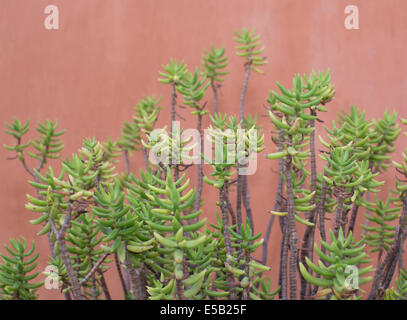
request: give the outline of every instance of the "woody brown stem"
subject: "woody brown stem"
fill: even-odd
[[[297,299],[297,277],[298,255],[298,239],[296,229],[295,215],[294,202],[294,195],[292,177],[292,160],[289,155],[285,160],[284,173],[286,182],[287,204],[287,227],[289,247],[289,271],[290,299],[293,300]]]
[[[222,216],[223,232],[225,246],[226,254],[226,263],[232,266],[229,256],[232,256],[232,250],[230,236],[228,228],[229,227],[228,220],[228,213],[226,195],[226,190],[227,186],[224,184],[220,190],[219,199]],[[232,300],[236,299],[237,295],[236,294],[236,288],[233,274],[228,270],[228,277],[229,291],[230,293],[229,298]]]

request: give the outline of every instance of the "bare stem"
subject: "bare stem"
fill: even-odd
[[[197,173],[198,177],[197,192],[195,201],[194,206],[194,211],[196,212],[198,211],[200,207],[203,188],[203,168],[202,159],[198,164],[198,171]],[[199,133],[200,138],[199,147],[199,154],[203,153],[202,152],[203,139],[202,130],[202,116],[198,113],[198,118],[197,129]]]
[[[273,211],[281,212],[282,200],[283,185],[281,172],[282,170],[282,159],[279,159],[278,169],[279,175],[276,194],[273,207]],[[272,226],[275,218],[275,215],[272,214],[269,220],[267,227],[263,244],[262,259],[262,263],[266,265],[267,259],[268,249],[268,245],[270,238]]]
[[[173,138],[174,131],[174,125],[176,113],[175,107],[176,109],[176,96],[177,98],[176,91],[176,83],[172,83],[171,100],[171,126],[170,124],[171,131],[171,135],[173,139],[174,137]],[[179,178],[179,168],[177,162],[174,166],[174,178],[176,182]],[[173,161],[175,160],[173,159],[172,159]]]
[[[125,297],[127,296],[129,289],[129,285],[126,285],[126,283],[124,279],[120,264],[117,254],[116,252],[114,255],[114,258],[116,267],[119,277],[123,292]]]
[[[69,203],[64,222],[59,232],[54,222],[50,219],[49,221],[51,225],[52,230],[56,236],[56,239],[58,243],[61,257],[65,265],[67,272],[72,288],[72,292],[74,300],[83,300],[84,298],[81,292],[80,285],[72,264],[66,245],[65,238],[65,233],[67,228],[71,221],[71,203]]]
[[[124,153],[125,163],[125,171],[127,174],[130,173],[130,164],[128,151],[125,149],[124,148],[123,155]]]
[[[143,157],[146,169],[148,171],[150,167],[149,166],[149,162],[148,157],[147,150],[143,145],[142,148]]]
[[[349,233],[354,231],[354,229],[356,221],[359,208],[359,206],[354,203],[352,208],[350,221],[349,223],[347,235],[349,235]]]
[[[225,190],[228,187],[224,185],[221,189],[219,194],[220,198],[220,203],[222,215],[223,231],[226,253],[226,262],[231,266],[231,262],[228,256],[232,256],[232,250],[230,236],[228,228],[229,224],[228,223],[228,211],[227,207],[226,194]],[[233,274],[228,270],[228,279],[230,294],[230,299],[232,300],[236,299],[236,288]]]
[[[248,179],[247,175],[243,175],[242,177],[243,179],[242,194],[243,200],[243,204],[246,212],[246,216],[248,217],[250,224],[251,229],[253,234],[254,234],[254,223],[253,216],[250,204],[250,193],[248,183]]]
[[[211,81],[211,85],[213,92],[214,98],[213,96],[213,101],[214,113],[218,113],[218,94],[216,86],[213,81]]]
[[[285,160],[284,173],[286,182],[287,202],[287,229],[288,235],[290,256],[289,257],[289,273],[290,295],[290,299],[294,300],[297,299],[297,277],[298,255],[298,241],[296,229],[295,215],[294,202],[294,195],[292,177],[292,160],[289,155]]]
[[[310,226],[307,226],[304,235],[302,244],[301,257],[301,261],[306,267],[309,272],[310,272],[308,265],[305,262],[305,257],[307,257],[313,262],[313,247],[315,231],[315,227],[317,215],[317,208],[315,207],[308,215],[308,220],[314,225]],[[317,170],[316,165],[315,142],[315,130],[310,133],[310,155],[311,177],[311,192],[316,192],[316,186],[317,182],[316,180]],[[311,285],[301,276],[301,283],[300,298],[304,299],[306,295],[310,296],[311,290]],[[310,120],[309,123],[311,128],[315,128],[315,120]],[[310,205],[315,205],[315,195],[310,201]],[[311,114],[315,116],[316,115],[315,111],[311,111]]]
[[[280,257],[281,257],[280,261],[279,280],[279,284],[281,287],[280,294],[279,292],[280,299],[285,300],[289,299],[288,298],[288,284],[287,271],[288,267],[287,263],[289,246],[288,241],[289,239],[288,234],[287,221],[287,217],[285,216],[286,217],[281,217],[280,221],[282,226],[282,239]]]
[[[81,280],[79,284],[81,286],[89,280],[92,275],[97,271],[99,267],[103,262],[109,254],[110,253],[104,253],[95,264],[91,269],[87,275]]]
[[[107,286],[106,282],[104,278],[103,272],[102,272],[99,270],[98,272],[100,276],[100,278],[99,280],[105,296],[106,300],[112,300],[110,293]]]
[[[239,233],[242,221],[242,204],[244,185],[245,180],[243,176],[239,174],[239,170],[241,166],[238,160],[237,167],[238,171],[237,186],[236,207],[237,225],[237,229]],[[245,126],[244,123],[244,105],[247,88],[251,69],[249,63],[246,67],[243,85],[241,92],[240,98],[239,113],[239,119],[241,123],[243,130]],[[246,191],[248,188],[246,186]]]
[[[337,202],[337,207],[335,211],[334,218],[334,226],[333,230],[335,237],[338,237],[339,230],[342,225],[343,213],[343,209],[344,197],[341,191],[338,191]]]

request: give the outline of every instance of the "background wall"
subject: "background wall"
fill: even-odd
[[[202,52],[211,45],[224,46],[229,57],[228,77],[221,90],[219,101],[219,111],[237,114],[244,71],[242,60],[234,54],[233,31],[242,27],[255,28],[260,35],[269,64],[264,67],[265,75],[253,74],[248,85],[246,114],[265,114],[264,105],[269,89],[276,89],[276,80],[288,87],[294,74],[330,68],[337,95],[322,118],[328,126],[341,109],[348,110],[351,104],[364,108],[368,116],[380,116],[386,108],[398,111],[401,117],[407,117],[404,104],[407,99],[407,63],[405,59],[407,23],[407,2],[402,0],[337,0],[333,1],[319,0],[153,0],[0,0],[0,123],[12,121],[14,116],[31,120],[32,126],[46,118],[59,121],[60,127],[66,129],[64,157],[69,156],[79,148],[84,137],[95,137],[101,140],[119,137],[121,124],[132,117],[133,107],[143,95],[162,95],[164,108],[157,126],[168,124],[170,87],[157,83],[157,77],[161,64],[167,64],[170,58],[183,59],[191,67],[199,66]],[[37,237],[38,227],[30,225],[28,220],[35,216],[24,208],[26,192],[33,194],[33,190],[27,183],[28,175],[17,161],[6,161],[10,154],[0,147],[0,243],[8,242],[8,238],[23,235],[29,239],[35,239],[41,254],[40,267],[44,269],[49,255],[46,239]],[[274,198],[277,162],[265,160],[261,154],[256,175],[249,177],[256,232],[264,232],[269,217],[266,210],[271,208]],[[277,282],[280,235],[279,224],[274,223],[268,263],[272,267],[273,284]],[[49,4],[58,5],[60,16],[60,30],[46,30],[44,26],[44,8]],[[348,4],[358,5],[360,18],[360,30],[346,30],[344,9]],[[205,214],[213,221],[216,210],[212,204],[216,191],[205,185]],[[260,122],[265,129],[267,153],[274,150],[270,137],[271,124],[268,118],[260,116]],[[41,299],[61,299],[59,292],[41,289]],[[385,192],[394,186],[395,172],[392,168],[386,176]],[[407,140],[400,137],[394,159],[398,160],[407,144]],[[121,298],[116,275],[114,271],[107,281],[114,283],[114,297]],[[131,168],[135,171],[142,163],[140,155],[131,158]],[[184,127],[192,127],[188,110],[181,112],[187,120],[181,122]],[[0,143],[12,144],[13,140],[1,130]],[[212,95],[210,91],[207,97],[211,108]],[[317,131],[324,136],[321,123]],[[58,168],[60,164],[56,161],[51,164]]]

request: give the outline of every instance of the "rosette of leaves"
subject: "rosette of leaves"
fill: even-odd
[[[62,166],[71,177],[70,180],[73,189],[77,192],[95,187],[103,186],[108,184],[113,181],[113,178],[117,175],[114,172],[115,168],[106,156],[105,149],[102,144],[93,138],[94,139],[86,139],[83,143],[83,147],[78,151],[78,155],[74,154],[71,161],[67,160],[62,162]],[[69,187],[66,183],[65,187]]]
[[[31,141],[26,142],[28,143],[22,144],[22,139],[25,134],[29,131],[29,120],[27,120],[25,124],[22,124],[22,123],[19,119],[15,118],[14,119],[13,123],[10,124],[6,123],[7,128],[5,132],[10,135],[12,136],[16,139],[16,143],[14,146],[10,146],[3,144],[4,148],[5,148],[10,151],[14,151],[16,152],[19,159],[19,160],[23,161],[24,160],[24,156],[23,155],[24,149],[28,148],[31,144]]]
[[[184,99],[184,103],[188,106],[194,109],[190,114],[196,115],[203,116],[209,112],[204,109],[204,104],[203,107],[200,103],[204,96],[206,91],[210,84],[210,83],[205,81],[208,79],[204,76],[200,77],[198,68],[195,68],[195,70],[193,73],[187,72],[183,78],[177,86],[177,90],[183,95]]]
[[[202,64],[201,68],[203,76],[209,79],[211,84],[218,82],[219,83],[224,81],[224,77],[229,73],[226,71],[221,71],[226,68],[228,64],[228,58],[225,54],[225,48],[220,48],[216,49],[212,44],[209,50],[205,49],[204,52],[205,53],[202,57]],[[217,111],[214,112],[217,113]]]
[[[155,124],[158,119],[159,112],[163,108],[160,106],[161,98],[157,98],[153,95],[151,96],[146,96],[141,99],[135,107],[135,115],[133,119],[140,129],[144,134],[149,134],[153,129]]]
[[[166,84],[178,84],[178,82],[182,80],[187,72],[187,67],[183,60],[180,62],[176,61],[178,60],[170,59],[170,63],[167,65],[162,65],[162,67],[163,71],[159,71],[159,75],[162,77],[157,80],[160,82]]]
[[[63,261],[59,255],[54,258],[50,256],[49,255],[49,259],[48,266],[50,267],[49,272],[43,272],[43,274],[47,277],[51,277],[51,280],[59,282],[58,283],[58,287],[61,288],[61,292],[68,295],[72,288],[70,282],[69,277],[67,273],[65,263],[64,265]]]
[[[227,71],[223,71],[228,64],[228,59],[225,55],[225,48],[220,48],[216,49],[211,45],[209,50],[205,49],[205,53],[202,57],[201,68],[202,75],[208,79],[213,91],[214,95],[214,113],[218,113],[218,95],[217,90],[220,86],[220,83],[224,81],[224,77],[229,73]]]
[[[130,205],[125,203],[125,193],[121,190],[118,181],[108,185],[106,189],[102,188],[95,190],[94,197],[96,206],[92,206],[92,212],[99,218],[96,222],[105,236],[102,240],[111,246],[102,245],[102,248],[107,252],[112,253],[116,253],[121,245],[123,249],[126,245],[121,243],[125,241],[134,233],[136,226],[136,221],[137,217],[130,211]],[[121,258],[120,260],[124,261],[124,254],[118,254]]]
[[[63,150],[64,146],[59,137],[65,133],[65,130],[57,131],[58,123],[47,120],[44,123],[38,122],[38,126],[34,129],[40,134],[37,138],[22,145],[22,138],[29,130],[29,123],[28,119],[23,126],[22,122],[15,117],[13,123],[10,124],[6,123],[7,128],[6,133],[12,136],[17,140],[14,146],[2,145],[8,150],[17,152],[17,157],[22,163],[26,170],[34,177],[34,172],[27,167],[24,155],[25,150],[26,154],[35,159],[40,160],[36,170],[40,171],[47,161],[47,159],[57,159],[61,156],[59,152]],[[37,151],[31,152],[25,149],[31,146]]]
[[[123,125],[121,130],[121,134],[120,145],[124,150],[130,154],[131,154],[132,151],[136,151],[140,150],[141,136],[141,130],[138,123],[134,121],[130,122],[126,121]]]
[[[401,269],[400,272],[399,276],[395,281],[395,287],[386,290],[386,293],[384,297],[384,300],[407,300],[407,270],[405,269]]]
[[[68,207],[66,197],[69,193],[66,192],[61,185],[66,171],[63,168],[59,176],[55,176],[53,169],[50,167],[44,176],[35,171],[39,178],[39,182],[28,181],[30,184],[39,190],[39,197],[41,198],[34,197],[28,194],[26,195],[29,202],[25,205],[26,209],[36,213],[41,213],[40,217],[29,221],[34,225],[42,225],[42,229],[36,234],[40,236],[44,235],[51,231],[51,225],[50,220],[53,220],[59,226],[63,224],[63,213]],[[58,245],[54,249],[54,254],[58,253]],[[51,236],[51,240],[55,242],[55,236]],[[91,193],[85,193],[90,197]]]
[[[33,241],[30,249],[27,246],[27,242],[23,236],[21,240],[17,239],[9,239],[11,246],[3,245],[9,254],[10,255],[1,254],[2,262],[0,265],[0,300],[34,300],[38,298],[36,291],[43,285],[43,281],[37,283],[32,281],[38,276],[39,272],[30,273],[37,267],[37,259],[40,254],[35,253],[35,244]]]
[[[137,151],[141,149],[143,152],[145,164],[147,168],[149,167],[148,158],[144,146],[142,146],[141,142],[143,135],[147,135],[152,131],[157,120],[161,109],[160,104],[162,98],[157,98],[153,95],[143,97],[134,108],[135,112],[132,122],[125,122],[122,128],[122,136],[119,142],[119,144],[124,151],[126,163],[126,171],[129,172],[129,162],[128,155],[132,153],[132,151]]]
[[[27,152],[28,155],[35,159],[40,160],[42,164],[39,169],[47,162],[47,159],[58,159],[60,156],[59,152],[63,150],[64,146],[62,142],[59,137],[65,133],[65,130],[57,131],[58,123],[57,121],[53,122],[47,119],[44,124],[39,122],[35,130],[39,133],[39,137],[34,139],[30,144],[36,149],[37,153]]]
[[[259,41],[260,35],[255,35],[254,28],[249,32],[246,28],[242,28],[240,32],[236,31],[235,32],[236,37],[234,39],[239,45],[236,47],[237,51],[236,53],[237,55],[246,59],[246,68],[248,67],[259,74],[264,72],[258,68],[264,65],[268,62],[265,57],[260,55],[264,51],[264,47],[259,47],[260,42]]]
[[[329,70],[325,71],[321,71],[317,73],[313,70],[307,79],[306,75],[303,75],[303,81],[305,90],[303,90],[308,92],[307,96],[310,96],[310,94],[316,97],[322,97],[321,101],[321,105],[315,108],[319,111],[327,112],[326,108],[324,105],[332,100],[335,94],[335,90],[334,86],[330,83],[331,79],[330,72]]]
[[[206,138],[214,147],[215,159],[209,159],[203,156],[206,162],[210,163],[215,171],[210,175],[218,178],[214,181],[206,177],[203,178],[207,183],[220,189],[223,185],[222,182],[230,180],[232,174],[229,170],[233,167],[237,167],[238,162],[243,162],[255,153],[261,152],[264,148],[264,136],[257,129],[255,122],[249,127],[243,129],[240,123],[237,122],[236,117],[228,117],[217,114],[213,116],[209,115],[213,124],[208,129]]]
[[[347,222],[347,214],[353,203],[357,201],[357,205],[366,205],[367,203],[360,195],[366,191],[377,192],[377,187],[381,186],[385,182],[379,182],[374,179],[379,173],[372,173],[367,160],[358,162],[356,154],[352,152],[352,141],[349,145],[341,147],[330,147],[330,152],[319,155],[322,159],[328,162],[328,166],[324,168],[326,174],[323,177],[328,187],[333,189],[333,194],[337,200],[337,205],[335,215],[335,223],[334,227],[336,236],[340,226],[344,227]]]
[[[115,181],[105,189],[101,188],[95,191],[94,197],[96,206],[92,208],[93,213],[100,218],[96,221],[104,235],[101,247],[107,254],[116,254],[119,260],[128,272],[131,279],[131,292],[134,299],[146,299],[146,294],[145,287],[148,276],[146,274],[144,263],[147,251],[153,251],[155,247],[155,240],[145,236],[140,231],[140,218],[134,212],[140,208],[139,204],[135,207],[125,202],[126,198],[125,192],[121,190],[119,182]]]
[[[231,289],[230,284],[232,279],[237,295],[235,299],[273,299],[279,289],[271,291],[270,280],[262,276],[263,272],[271,269],[253,259],[252,255],[262,243],[263,239],[256,241],[260,238],[261,234],[253,235],[250,226],[250,222],[246,219],[246,225],[242,225],[240,233],[235,231],[236,225],[228,227],[230,233],[231,249],[232,247],[231,256],[226,253],[224,230],[224,225],[221,218],[217,212],[217,224],[209,224],[213,228],[207,230],[211,239],[218,239],[213,255],[214,257],[213,264],[214,276],[211,289],[206,290],[209,296],[215,298],[229,298]]]
[[[370,158],[371,150],[369,140],[369,136],[371,124],[370,120],[365,119],[365,111],[360,111],[356,106],[351,106],[349,114],[342,110],[342,112],[338,114],[338,122],[340,134],[340,140],[343,145],[349,145],[350,142],[353,150],[352,153],[355,154],[357,161],[365,160]],[[326,127],[325,127],[328,133],[332,135],[338,136],[338,134],[331,131]]]
[[[252,259],[252,255],[263,243],[264,239],[257,240],[261,237],[261,233],[253,235],[249,220],[247,217],[246,223],[241,225],[240,232],[235,231],[236,226],[232,226],[228,228],[231,235],[232,248],[237,248],[236,253],[238,253],[238,257],[228,257],[232,263],[230,265],[226,259],[225,264],[226,269],[232,273],[238,280],[239,285],[236,289],[237,293],[243,300],[254,299],[258,300],[262,298],[254,293],[252,289],[259,280],[257,280],[263,272],[270,270],[270,268]],[[260,295],[260,290],[256,292]]]
[[[279,293],[281,288],[279,287],[275,290],[274,291],[271,287],[271,279],[268,277],[263,277],[257,277],[253,282],[253,284],[251,288],[253,292],[250,297],[254,300],[258,300],[258,298],[262,299],[263,300],[273,300],[275,296]]]
[[[195,199],[196,193],[193,189],[186,191],[189,184],[189,180],[185,181],[185,174],[180,177],[177,181],[173,181],[173,176],[169,168],[167,168],[166,180],[163,180],[153,175],[152,178],[158,182],[157,186],[152,185],[148,185],[149,190],[144,193],[150,200],[151,210],[149,210],[147,218],[145,222],[149,225],[156,240],[165,251],[165,255],[162,261],[166,269],[170,271],[170,276],[167,278],[163,272],[161,285],[148,287],[148,291],[152,299],[170,299],[176,297],[179,299],[197,298],[204,288],[203,287],[205,276],[209,276],[207,268],[198,272],[199,268],[189,268],[186,263],[187,251],[196,248],[207,240],[207,235],[198,232],[205,224],[206,218],[197,222],[192,222],[202,213],[200,211],[185,215],[181,215],[182,212],[192,207]],[[167,287],[170,286],[171,290]]]
[[[192,136],[185,137],[182,128],[179,132],[179,134],[169,135],[165,127],[153,131],[148,135],[146,141],[141,140],[143,146],[152,152],[155,158],[153,164],[166,167],[173,164],[176,166],[184,163],[188,163],[197,157],[194,155],[190,156],[190,152],[195,148],[195,143],[191,144]]]
[[[301,262],[300,265],[300,271],[306,281],[320,288],[316,296],[317,299],[322,299],[329,298],[333,300],[360,299],[356,294],[358,290],[363,291],[358,287],[370,281],[373,278],[365,275],[371,272],[374,268],[370,265],[362,269],[358,268],[360,264],[371,263],[367,258],[367,254],[363,252],[365,245],[355,241],[351,232],[346,238],[341,228],[336,238],[332,230],[330,230],[330,236],[331,240],[330,244],[321,239],[321,245],[328,251],[325,254],[315,243],[315,250],[320,259],[317,265],[306,257],[306,263],[311,270],[316,273],[319,277],[313,276]],[[356,275],[352,270],[357,267]]]
[[[30,221],[34,224],[40,224],[51,219],[58,225],[62,225],[64,218],[63,212],[68,209],[69,202],[72,210],[75,214],[74,218],[82,213],[87,212],[89,205],[93,203],[93,188],[97,186],[108,184],[114,176],[112,173],[114,169],[110,162],[104,159],[104,150],[102,145],[94,140],[85,140],[83,148],[79,151],[79,155],[75,154],[72,156],[72,160],[66,160],[62,162],[62,169],[59,176],[55,176],[53,169],[49,167],[48,172],[42,176],[35,168],[34,171],[39,179],[39,183],[30,181],[31,185],[40,190],[41,199],[27,195],[29,202],[25,207],[29,210],[42,213],[40,218]],[[48,222],[38,235],[44,234],[52,228]],[[68,180],[63,179],[68,172]]]
[[[374,171],[383,171],[387,169],[390,165],[391,158],[389,154],[394,152],[395,150],[394,142],[398,137],[401,131],[396,121],[397,117],[396,111],[391,114],[386,109],[384,112],[383,117],[372,121],[372,128],[369,133],[369,142],[371,149],[369,161],[372,165]]]
[[[318,76],[313,72],[308,79],[305,75],[304,79],[299,75],[295,75],[293,79],[293,88],[289,90],[279,83],[276,83],[282,93],[270,91],[267,101],[271,107],[271,119],[278,130],[281,129],[286,133],[290,135],[299,133],[307,135],[313,131],[313,128],[307,128],[305,125],[307,121],[316,119],[316,111],[327,111],[323,104],[331,100],[335,92],[333,86],[329,83],[330,79],[329,71],[325,73],[321,72]],[[280,119],[273,117],[273,112],[281,114]],[[306,113],[307,109],[316,110],[312,114]]]
[[[154,230],[148,222],[161,222],[160,218],[155,216],[153,209],[156,205],[148,196],[151,192],[150,186],[161,187],[161,184],[154,179],[153,175],[160,177],[160,171],[155,174],[150,171],[146,172],[140,171],[140,177],[138,180],[132,173],[126,186],[128,193],[127,197],[132,209],[137,217],[136,224],[132,239],[127,246],[127,250],[130,260],[135,267],[139,267],[144,264],[148,266],[150,272],[146,274],[148,284],[152,283],[162,273],[166,276],[170,276],[171,272],[166,269],[166,264],[171,263],[171,260],[166,258],[168,250],[159,246],[154,237]]]
[[[402,180],[398,178],[396,181],[396,189],[394,193],[396,194],[396,198],[392,200],[396,200],[395,204],[401,207],[403,206],[402,199],[405,194],[406,194],[407,188],[407,184]],[[392,162],[395,167],[397,172],[406,178],[407,176],[407,148],[402,154],[402,162],[400,163],[393,161]],[[404,120],[406,123],[407,124],[407,120]]]
[[[100,245],[104,239],[100,234],[100,228],[95,221],[95,217],[87,213],[81,215],[74,221],[72,221],[72,227],[68,229],[66,239],[71,245],[67,244],[67,248],[71,256],[74,268],[82,284],[84,294],[90,298],[97,299],[103,293],[101,278],[102,274],[109,269],[107,263],[111,262],[111,260],[105,259],[102,258],[105,251],[100,247]],[[88,278],[87,277],[91,271],[93,272],[92,276]],[[102,263],[99,262],[100,258],[104,259]],[[91,270],[97,265],[96,271]]]
[[[118,162],[118,161],[114,159],[120,156],[120,150],[121,152],[119,145],[120,145],[119,141],[112,141],[110,137],[106,142],[103,143],[104,152],[104,156],[106,160],[110,161],[112,164]]]
[[[391,200],[390,194],[385,202],[379,199],[375,193],[375,206],[367,206],[367,208],[371,214],[364,214],[367,220],[375,225],[362,225],[362,229],[366,230],[366,234],[363,237],[363,241],[372,248],[370,251],[371,253],[378,252],[378,259],[380,262],[383,253],[388,251],[391,247],[394,241],[396,227],[390,224],[391,222],[396,220],[399,216],[400,208],[396,207],[390,208]]]

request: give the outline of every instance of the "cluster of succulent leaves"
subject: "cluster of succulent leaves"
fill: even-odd
[[[122,127],[122,134],[121,138],[117,142],[122,148],[128,152],[140,150],[141,146],[141,141],[144,135],[148,135],[152,131],[157,120],[161,109],[160,104],[162,98],[157,98],[153,95],[154,96],[147,96],[140,100],[134,109],[135,113],[131,122],[126,121]]]
[[[22,237],[21,240],[17,239],[10,239],[10,246],[4,245],[5,248],[9,255],[1,254],[2,263],[0,265],[0,300],[16,299],[29,300],[37,299],[36,291],[43,285],[43,282],[32,282],[40,272],[31,273],[37,268],[37,259],[39,254],[35,252],[35,243],[32,242],[31,248],[27,247],[27,243],[26,239]]]
[[[371,262],[367,258],[367,254],[363,251],[366,244],[361,244],[362,240],[355,242],[351,231],[346,238],[342,229],[340,228],[337,239],[331,229],[330,231],[331,243],[329,244],[321,239],[321,245],[326,249],[327,253],[325,253],[315,245],[316,252],[320,259],[316,265],[306,257],[306,262],[309,267],[318,277],[311,275],[301,262],[300,265],[300,270],[305,279],[312,284],[320,288],[316,295],[317,299],[324,299],[328,296],[333,300],[354,299],[359,298],[356,293],[361,285],[370,281],[373,277],[362,277],[366,274],[371,272],[373,268],[372,265],[360,269],[359,265]],[[347,279],[351,272],[349,267],[356,267],[357,273],[353,279]]]
[[[401,268],[399,277],[395,280],[395,287],[392,287],[386,290],[386,293],[384,297],[385,300],[407,300],[407,271],[406,269],[402,269]]]
[[[36,127],[37,137],[25,142],[30,123],[15,119],[5,131],[15,139],[15,145],[4,147],[15,154],[32,178],[29,183],[36,191],[35,195],[27,195],[26,208],[37,215],[29,221],[39,228],[38,236],[47,236],[50,244],[49,264],[55,272],[43,272],[44,276],[53,277],[67,299],[112,299],[105,281],[105,273],[117,268],[125,299],[262,299],[287,298],[287,263],[289,259],[290,298],[296,298],[296,273],[307,286],[302,292],[311,293],[308,298],[321,299],[362,299],[364,292],[359,286],[373,280],[374,286],[385,292],[383,299],[407,299],[407,273],[399,262],[399,274],[392,288],[390,284],[404,239],[403,232],[406,228],[407,184],[400,178],[386,200],[381,200],[379,174],[394,166],[403,177],[407,178],[407,150],[401,163],[391,162],[391,155],[395,150],[395,142],[400,133],[396,113],[385,112],[380,119],[370,119],[357,107],[351,106],[349,113],[342,111],[329,129],[325,126],[327,138],[318,137],[324,149],[319,153],[324,165],[322,172],[315,172],[315,133],[320,113],[328,110],[326,105],[333,99],[335,92],[329,71],[294,76],[291,90],[277,82],[278,92],[271,90],[268,96],[268,112],[273,128],[273,138],[278,150],[267,154],[266,158],[279,161],[281,166],[278,178],[283,187],[279,195],[280,203],[271,213],[280,216],[283,236],[281,245],[286,261],[281,260],[279,284],[273,288],[267,273],[271,267],[255,258],[264,241],[261,233],[254,232],[248,213],[245,220],[233,210],[229,196],[247,160],[265,150],[264,136],[257,122],[257,115],[237,118],[218,112],[217,91],[226,78],[228,61],[225,49],[212,47],[203,54],[200,67],[189,70],[185,62],[171,59],[169,65],[163,65],[158,81],[171,86],[171,119],[178,115],[177,92],[198,119],[198,128],[201,132],[202,117],[208,114],[211,122],[205,138],[214,146],[212,159],[203,154],[189,155],[196,145],[180,126],[180,134],[173,135],[175,123],[171,123],[172,132],[167,133],[167,127],[155,128],[162,105],[161,97],[145,96],[135,105],[133,118],[123,124],[119,139],[100,142],[95,139],[84,139],[82,148],[70,158],[62,160],[59,173],[51,166],[45,167],[49,160],[59,158],[64,147],[56,124],[48,120]],[[36,291],[44,284],[36,279],[39,273],[34,271],[39,253],[34,253],[34,242],[28,250],[26,239],[11,240],[0,265],[0,299],[37,299]],[[217,190],[219,199],[213,201],[216,223],[208,223],[199,204],[200,195],[184,171],[197,155],[211,165],[212,172],[202,180]],[[246,89],[250,70],[260,73],[267,62],[257,34],[244,28],[236,33],[237,55],[245,59]],[[346,231],[350,210],[355,221],[360,206],[365,210],[364,234],[357,241],[350,225]],[[137,174],[129,168],[129,155],[143,153],[146,168]],[[312,234],[299,253],[296,249],[298,224],[305,225],[307,235]],[[385,282],[371,275],[374,271],[370,255],[378,255],[377,270],[387,271]],[[326,238],[325,213],[333,213],[333,227],[329,229],[330,242]],[[115,166],[122,153],[126,162],[126,173],[120,174]],[[213,92],[214,113],[206,109],[210,87]],[[354,286],[349,286],[349,272],[359,271],[352,279]],[[322,239],[314,242],[314,235],[318,230]],[[159,159],[147,158],[147,150]],[[32,168],[26,156],[37,162]],[[380,294],[373,292],[369,295],[377,299]],[[374,203],[366,195],[374,193]]]

